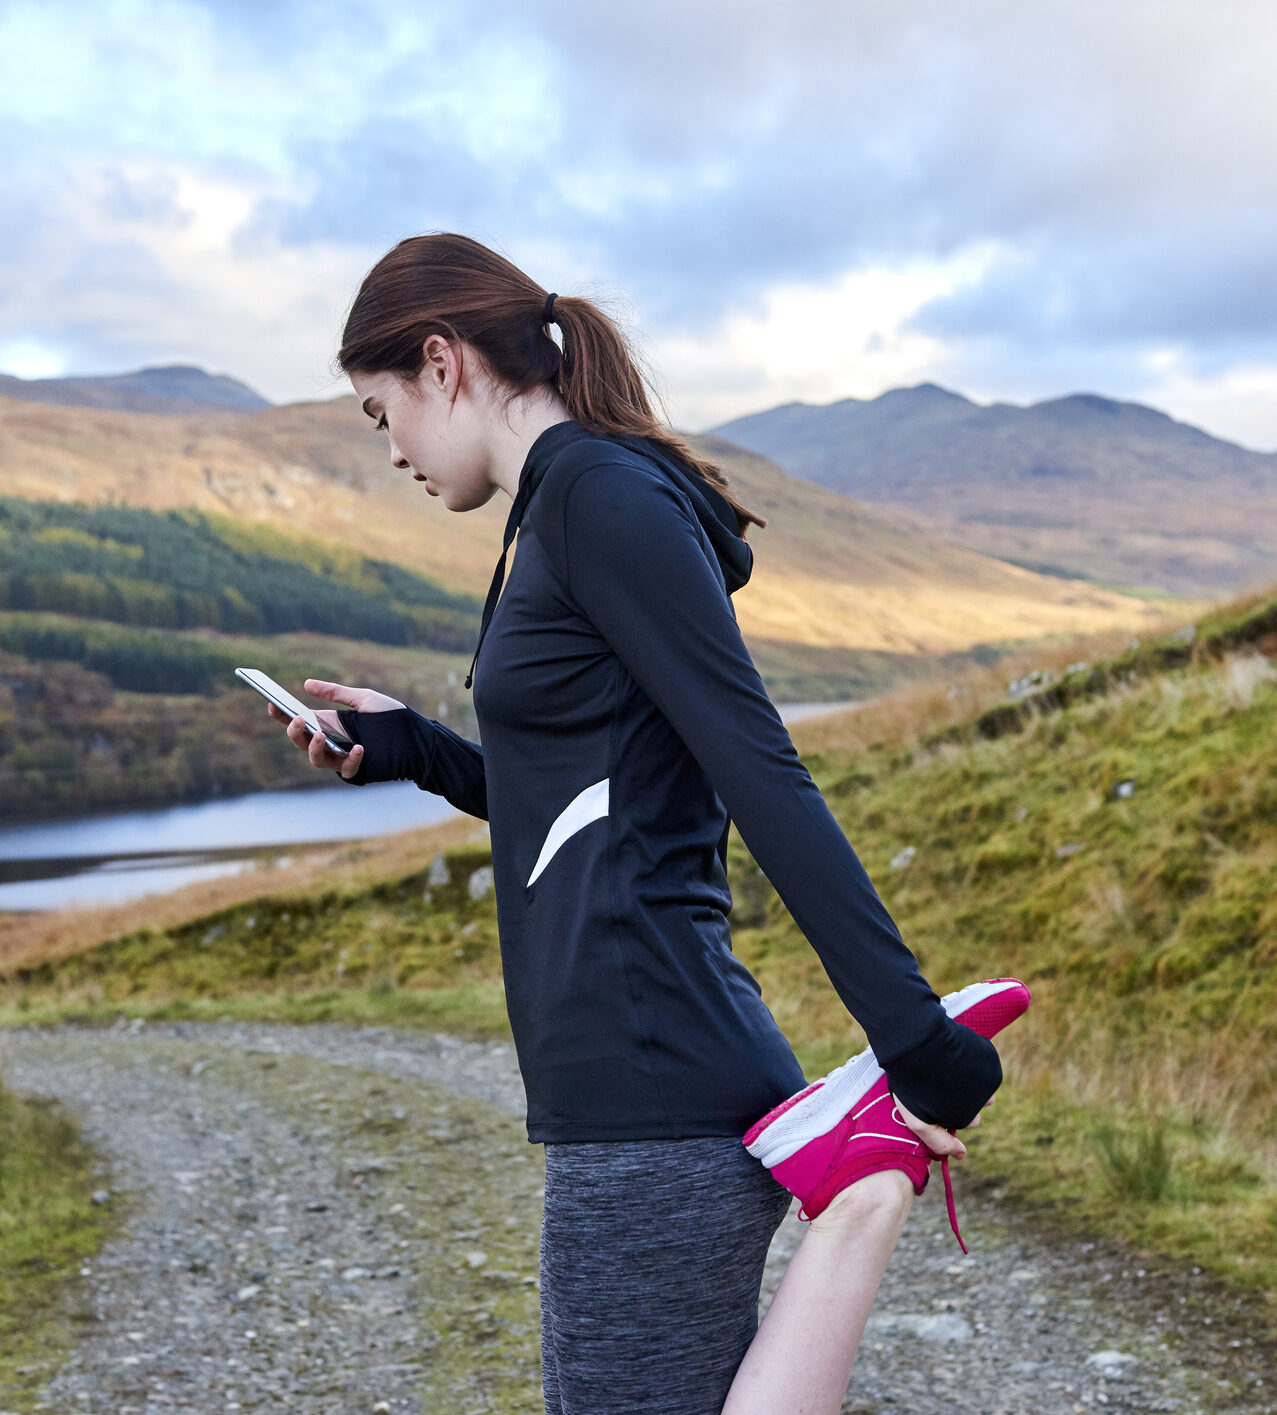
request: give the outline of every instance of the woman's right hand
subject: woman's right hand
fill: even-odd
[[[966,1159],[967,1148],[952,1130],[925,1122],[915,1115],[893,1094],[894,1104],[905,1124],[917,1134],[934,1157],[947,1157],[953,1160]],[[978,1126],[983,1118],[978,1112],[966,1128]],[[984,1107],[993,1104],[994,1096],[984,1102]]]
[[[301,717],[291,717],[273,704],[268,704],[269,715],[288,724],[287,736],[299,749],[307,752],[312,767],[338,771],[344,778],[353,777],[360,769],[364,751],[362,745],[355,744],[348,756],[339,756],[329,748],[323,736],[310,733]],[[378,712],[404,708],[405,704],[369,688],[354,688],[321,680],[307,679],[304,686],[309,694],[361,712]],[[317,710],[315,715],[324,727],[340,732],[342,727],[335,711]]]

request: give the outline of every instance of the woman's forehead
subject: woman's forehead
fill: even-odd
[[[350,374],[350,382],[356,394],[360,399],[365,412],[371,415],[370,404],[382,403],[386,395],[393,387],[396,381],[392,375],[385,373],[372,374],[360,372]]]

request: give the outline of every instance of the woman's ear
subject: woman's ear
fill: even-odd
[[[447,367],[440,358],[447,342],[438,334],[432,334],[423,341],[421,348],[422,358],[422,366],[417,375],[415,381],[423,385],[437,384],[441,370]]]

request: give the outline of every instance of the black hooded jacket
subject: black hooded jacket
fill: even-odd
[[[503,590],[504,552],[486,606],[472,689],[482,747],[408,708],[379,713],[339,712],[343,730],[366,748],[355,783],[406,778],[489,823],[502,960],[509,1016],[528,1099],[527,1130],[532,1143],[743,1134],[763,1114],[806,1082],[751,973],[731,951],[726,855],[729,820],[818,954],[842,1000],[865,1031],[897,1097],[922,1119],[956,1128],[968,1124],[1002,1080],[994,1045],[947,1016],[802,762],[741,638],[730,596],[750,578],[753,554],[729,502],[705,480],[644,438],[595,435],[571,418],[545,430],[529,449],[506,528],[506,547],[518,529],[517,554]]]

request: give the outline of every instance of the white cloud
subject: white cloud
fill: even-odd
[[[760,292],[758,313],[732,313],[702,334],[652,335],[648,339],[661,393],[674,425],[695,432],[773,404],[797,400],[818,403],[849,397],[872,397],[888,388],[928,380],[942,352],[941,340],[901,327],[924,302],[978,280],[997,253],[993,244],[985,243],[960,252],[947,261],[914,261],[848,271],[831,283],[783,282]]]
[[[53,378],[63,376],[67,372],[63,359],[58,352],[39,342],[27,340],[13,340],[0,344],[0,370],[21,378],[32,379]]]
[[[316,245],[287,249],[260,238],[247,245],[236,240],[264,193],[280,194],[284,184],[213,175],[206,169],[165,160],[132,159],[107,168],[86,166],[72,174],[51,227],[58,235],[29,279],[6,293],[4,322],[11,328],[46,326],[48,341],[16,338],[0,349],[0,365],[28,377],[43,358],[59,372],[112,372],[141,363],[193,362],[238,376],[274,400],[324,396],[346,389],[335,384],[328,367],[339,337],[341,317],[364,271],[362,256],[346,247]],[[167,219],[157,222],[145,207],[120,200],[120,190],[167,192]],[[67,354],[76,345],[100,343],[117,351],[115,364],[87,366]]]
[[[1154,350],[1148,361],[1153,375],[1142,387],[1137,386],[1129,396],[1171,412],[1179,420],[1192,424],[1257,451],[1277,452],[1277,363],[1241,363],[1212,378],[1191,372],[1184,350]]]

